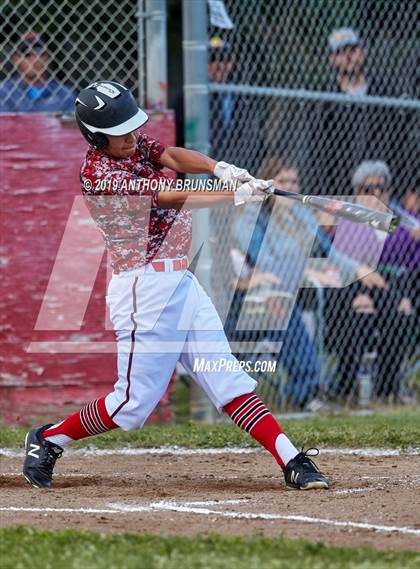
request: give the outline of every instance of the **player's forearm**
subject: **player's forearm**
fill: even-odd
[[[168,168],[181,173],[201,174],[207,174],[212,175],[217,162],[211,158],[193,150],[189,150],[179,147],[167,147],[160,157],[160,161],[162,165]]]

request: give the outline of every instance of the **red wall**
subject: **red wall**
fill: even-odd
[[[113,332],[104,330],[106,271],[106,255],[103,259],[80,331],[55,331],[33,330],[75,195],[80,195],[79,170],[86,148],[86,144],[75,126],[63,126],[59,118],[36,114],[22,115],[0,115],[0,148],[1,212],[0,255],[1,278],[0,291],[0,418],[8,422],[26,422],[34,415],[50,413],[52,419],[60,415],[60,407],[68,403],[76,406],[110,390],[115,379],[116,365],[114,354],[51,354],[27,353],[29,342],[58,340],[67,341],[81,334],[92,341],[114,341]],[[144,131],[168,144],[174,144],[175,138],[174,118],[171,112],[153,113]]]

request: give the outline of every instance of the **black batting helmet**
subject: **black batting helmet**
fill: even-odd
[[[79,92],[75,102],[75,114],[78,125],[85,139],[98,150],[107,145],[106,134],[117,136],[127,134],[140,127],[148,120],[148,116],[143,110],[139,108],[131,92],[124,86],[112,81],[97,81]]]

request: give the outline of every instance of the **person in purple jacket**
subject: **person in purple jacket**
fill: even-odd
[[[388,167],[384,162],[376,161],[364,161],[355,169],[352,179],[353,194],[362,196],[373,195],[385,205],[402,213],[402,223],[395,233],[389,235],[380,231],[376,231],[366,224],[357,224],[347,220],[340,223],[336,232],[335,243],[340,251],[368,265],[373,266],[378,251],[383,247],[380,255],[379,262],[383,272],[394,274],[407,270],[414,270],[420,266],[420,239],[418,230],[419,220],[418,212],[405,210],[397,205],[391,198],[390,188],[391,182],[391,174]]]
[[[345,220],[340,222],[334,235],[334,245],[336,250],[368,266],[376,266],[384,281],[382,285],[368,289],[359,281],[344,289],[330,292],[335,295],[334,312],[327,320],[333,321],[333,328],[330,332],[342,335],[336,340],[344,343],[338,366],[339,383],[333,388],[337,395],[349,395],[357,386],[356,377],[364,352],[377,352],[377,371],[374,381],[374,395],[381,398],[387,398],[391,395],[398,400],[400,389],[400,375],[401,365],[408,350],[417,344],[415,334],[418,329],[418,287],[420,263],[419,211],[401,211],[402,215],[402,224],[394,234],[387,234],[363,224],[358,224]],[[391,200],[391,173],[386,163],[379,161],[363,161],[355,170],[352,179],[353,192],[357,196],[375,196],[385,205],[391,207],[395,204]]]

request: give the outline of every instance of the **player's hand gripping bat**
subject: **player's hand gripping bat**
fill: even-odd
[[[383,212],[368,208],[360,205],[325,197],[308,195],[304,195],[276,188],[270,187],[266,193],[269,194],[287,197],[300,202],[304,205],[308,205],[332,215],[336,215],[350,220],[357,223],[364,223],[376,229],[390,233],[395,232],[399,225],[401,219],[393,212]]]

